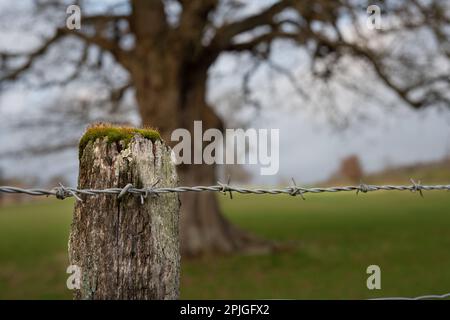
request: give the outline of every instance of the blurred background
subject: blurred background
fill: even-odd
[[[193,120],[202,120],[205,128],[259,128],[280,130],[280,170],[276,176],[261,176],[257,165],[203,166],[183,166],[178,169],[182,185],[212,184],[230,175],[234,185],[290,185],[293,177],[298,185],[410,184],[410,177],[425,184],[450,184],[450,7],[447,0],[407,1],[329,1],[159,0],[112,1],[0,0],[0,185],[52,188],[60,183],[76,187],[78,171],[78,141],[88,125],[99,121],[158,128],[167,142],[176,127],[192,130]],[[249,298],[338,299],[438,294],[450,291],[450,257],[447,249],[450,242],[449,192],[425,192],[424,197],[408,192],[379,192],[366,194],[308,195],[307,200],[286,196],[235,195],[233,200],[221,195],[184,195],[180,229],[182,244],[182,298],[217,299]],[[0,194],[0,299],[71,299],[71,292],[66,288],[67,246],[73,202]],[[375,263],[382,269],[382,289],[371,291],[366,288],[366,268]],[[257,236],[267,250],[254,254],[252,243],[245,240],[247,232]],[[215,236],[205,236],[207,229]]]

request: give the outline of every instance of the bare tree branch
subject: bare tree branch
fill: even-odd
[[[222,49],[225,51],[238,51],[236,52],[245,51],[254,51],[256,47],[262,44],[270,45],[274,41],[280,39],[288,40],[292,40],[299,44],[304,43],[307,39],[300,33],[292,33],[275,30],[253,38],[250,41],[237,43],[231,43],[226,47]]]
[[[4,61],[13,58],[26,57],[26,62],[19,67],[12,70],[6,73],[6,75],[0,77],[0,83],[6,81],[12,81],[16,80],[31,67],[34,61],[38,58],[42,56],[47,52],[50,47],[63,37],[64,33],[62,30],[58,29],[53,36],[46,40],[44,42],[40,47],[34,50],[28,54],[21,54],[13,53],[15,54],[7,53],[0,53],[0,57],[2,60],[2,66],[6,65]]]
[[[229,47],[231,42],[234,37],[240,34],[245,32],[250,31],[260,26],[268,25],[272,25],[275,23],[273,19],[277,14],[288,8],[292,5],[292,1],[288,0],[283,0],[276,3],[259,13],[238,21],[224,25],[216,30],[216,34],[211,44],[216,47],[220,50]]]
[[[130,67],[130,60],[132,59],[133,53],[130,51],[126,51],[122,49],[117,41],[112,40],[97,33],[91,36],[85,34],[81,32],[75,32],[62,29],[64,34],[69,36],[71,35],[80,39],[91,45],[95,45],[99,47],[103,50],[110,52],[118,62],[126,68]]]
[[[102,24],[106,24],[119,21],[122,20],[126,20],[128,21],[130,17],[129,15],[90,15],[92,16],[87,16],[82,19],[83,24],[93,24],[97,26],[99,26]]]

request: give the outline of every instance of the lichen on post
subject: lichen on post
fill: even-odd
[[[128,194],[119,199],[113,195],[101,195],[94,197],[84,197],[82,202],[76,202],[69,241],[69,263],[78,267],[81,271],[80,290],[75,290],[74,299],[177,299],[179,295],[180,260],[178,228],[180,203],[177,194],[148,195],[143,204],[140,196]],[[84,189],[122,188],[130,183],[136,188],[152,187],[158,181],[157,187],[176,187],[178,180],[170,150],[159,137],[158,133],[153,130],[98,125],[88,129],[80,142],[80,167],[78,187]]]

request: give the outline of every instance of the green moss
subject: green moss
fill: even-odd
[[[134,136],[139,134],[145,138],[154,141],[161,139],[159,132],[153,129],[141,129],[129,127],[123,127],[101,124],[89,127],[81,139],[79,145],[79,157],[81,158],[84,150],[90,141],[95,141],[98,139],[107,137],[110,144],[114,143],[118,143],[123,140],[125,148],[129,144]]]

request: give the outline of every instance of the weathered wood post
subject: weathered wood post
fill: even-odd
[[[77,202],[75,206],[69,244],[69,258],[71,265],[77,266],[81,272],[80,289],[75,291],[74,299],[177,299],[179,295],[180,260],[178,230],[179,212],[179,200],[177,194],[148,195],[143,204],[140,196],[128,194],[119,199],[116,195],[85,196],[82,202]],[[174,164],[171,159],[170,149],[161,141],[157,132],[149,130],[113,127],[104,125],[98,125],[88,129],[80,143],[80,167],[78,188],[86,189],[124,188],[129,182],[136,188],[150,187],[158,181],[157,187],[175,187],[178,182]]]

